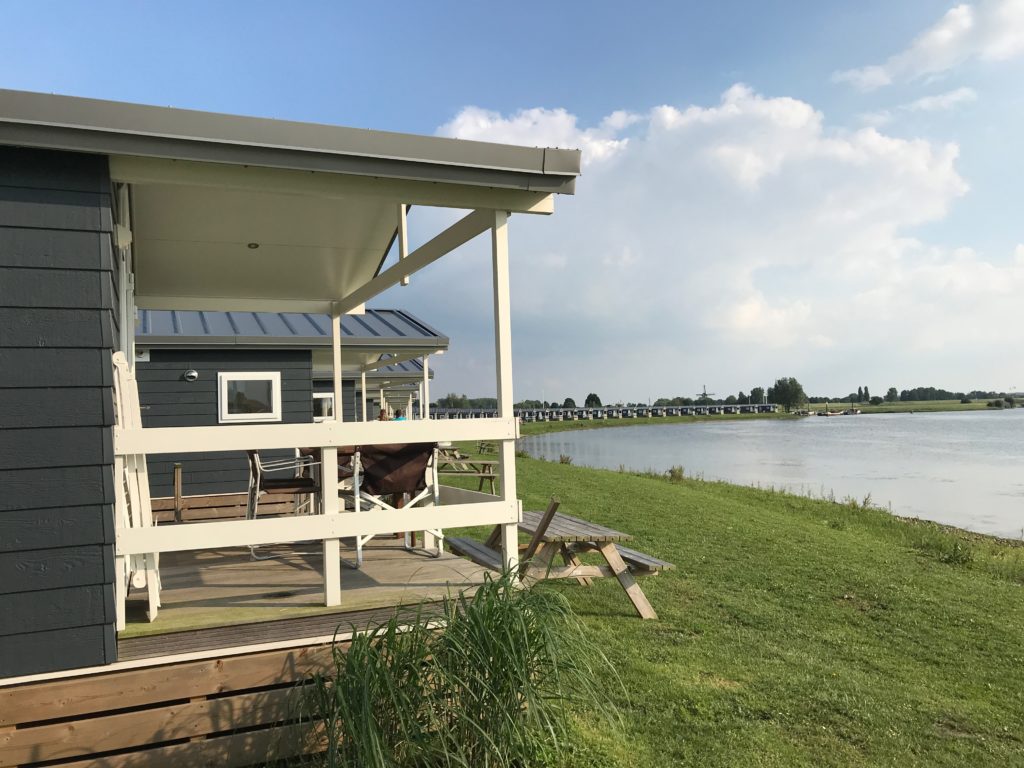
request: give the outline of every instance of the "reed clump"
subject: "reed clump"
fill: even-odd
[[[558,592],[546,589],[522,589],[508,575],[487,579],[472,596],[460,594],[444,601],[440,615],[413,621],[393,619],[386,625],[356,636],[348,647],[335,646],[333,670],[316,678],[304,691],[303,710],[326,748],[311,764],[328,768],[466,767],[503,768],[552,765],[572,751],[572,707],[608,712],[610,724],[616,720],[598,686],[598,671],[605,681],[615,674]]]

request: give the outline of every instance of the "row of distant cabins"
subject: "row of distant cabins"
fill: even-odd
[[[646,406],[610,406],[587,408],[564,408],[558,407],[523,409],[515,409],[515,415],[524,422],[591,420],[677,416],[704,416],[711,415],[773,413],[778,412],[778,406],[774,404],[740,404],[736,405]],[[430,410],[430,417],[436,419],[462,419],[495,417],[497,409],[448,409],[435,407]]]

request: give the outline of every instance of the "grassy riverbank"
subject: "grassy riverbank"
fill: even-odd
[[[521,424],[521,435],[547,434],[555,432],[648,425],[682,424],[737,420],[776,419],[787,419],[800,418],[791,414],[777,413],[775,414],[725,414],[706,416],[677,416],[592,420],[544,422],[530,422]]]
[[[555,432],[644,425],[681,424],[735,420],[770,419],[783,419],[800,418],[792,414],[777,413],[773,414],[740,414],[700,416],[651,417],[637,418],[550,422],[530,422],[521,424],[521,434],[526,435],[545,434]],[[834,402],[829,404],[830,410],[843,410],[850,407],[860,408],[862,415],[885,413],[911,413],[957,411],[994,410],[987,407],[987,401],[976,401],[965,404],[957,400],[911,401],[890,403],[874,406],[864,403],[851,405],[847,403]],[[812,412],[825,410],[825,403],[808,405]]]
[[[848,408],[859,408],[863,414],[882,413],[927,412],[986,410],[999,410],[988,408],[986,400],[976,400],[969,403],[962,403],[958,400],[936,400],[934,401],[904,401],[889,403],[873,406],[867,403],[848,403],[836,401],[828,404],[830,410],[842,410]],[[821,403],[809,404],[809,409],[813,411],[823,411],[826,404]]]
[[[677,564],[677,570],[642,582],[661,618],[642,623],[616,584],[602,579],[588,589],[569,582],[548,587],[563,591],[614,665],[622,686],[609,677],[606,691],[624,715],[618,734],[597,716],[583,711],[578,722],[587,744],[570,761],[571,766],[864,766],[868,765],[999,766],[1024,765],[1024,549],[1019,545],[895,518],[884,511],[723,484],[684,479],[677,481],[519,458],[519,491],[527,508],[541,509],[551,493],[560,496],[564,511],[634,533],[637,547]]]

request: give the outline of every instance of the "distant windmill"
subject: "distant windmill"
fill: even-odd
[[[696,394],[699,399],[707,400],[712,398],[715,393],[708,393],[706,389],[706,385],[702,385],[702,392]]]

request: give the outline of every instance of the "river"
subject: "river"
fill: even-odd
[[[519,447],[532,455],[556,461],[562,453],[571,457],[574,464],[606,468],[662,471],[681,465],[688,476],[783,489],[806,496],[863,499],[869,495],[874,505],[890,508],[894,514],[927,519],[975,531],[1018,539],[1024,537],[1024,408],[998,412],[899,413],[788,420],[751,419],[687,424],[658,424],[656,418],[641,426],[573,431],[523,437]]]

